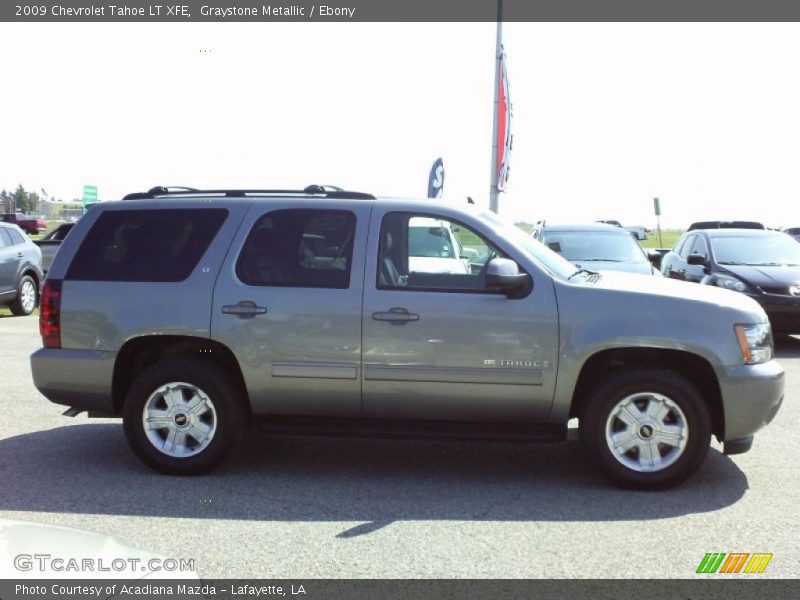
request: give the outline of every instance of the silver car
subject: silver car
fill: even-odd
[[[154,189],[95,207],[74,228],[55,257],[44,287],[40,320],[43,345],[31,358],[35,386],[51,401],[71,407],[66,413],[121,417],[130,447],[145,464],[164,473],[203,473],[221,461],[242,436],[247,421],[260,418],[269,432],[533,441],[564,441],[569,420],[576,416],[589,458],[614,481],[630,487],[661,488],[676,484],[694,472],[707,455],[711,434],[721,440],[728,455],[749,450],[755,432],[773,419],[783,401],[784,371],[774,360],[770,325],[762,308],[750,298],[727,290],[629,274],[581,270],[493,214],[434,200],[376,199],[367,194],[313,187],[298,191],[196,190]],[[433,219],[439,256],[450,260],[453,231],[470,269],[443,269],[432,261],[416,261],[408,233],[422,219]]]
[[[40,285],[43,280],[41,251],[17,225],[0,223],[0,306],[7,305],[15,316],[30,315],[38,304]]]

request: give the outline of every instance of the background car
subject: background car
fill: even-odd
[[[789,227],[791,228],[787,228],[783,229],[783,232],[793,237],[796,241],[800,241],[800,227]]]
[[[705,229],[766,229],[762,223],[751,221],[704,221],[692,223],[688,229],[690,231]]]
[[[650,258],[627,230],[608,224],[595,223],[579,225],[537,225],[533,232],[533,237],[577,266],[595,270],[611,270],[650,275],[660,275],[659,271],[650,262]]]
[[[40,285],[43,279],[41,264],[41,251],[25,234],[18,226],[0,222],[0,305],[7,304],[15,316],[31,315],[38,303]]]
[[[470,274],[470,260],[477,258],[477,252],[467,248],[463,248],[450,224],[436,219],[421,217],[415,217],[409,220],[408,231],[408,252],[409,268],[411,272],[460,274]]]
[[[68,222],[60,225],[50,232],[40,240],[33,240],[33,243],[37,245],[41,249],[42,255],[42,270],[46,274],[53,259],[57,251],[65,237],[74,226],[75,222]]]
[[[786,333],[800,333],[800,245],[790,236],[782,232],[753,229],[712,229],[689,232],[680,238],[673,249],[662,260],[662,274],[667,277],[721,287],[748,295],[760,303],[767,313],[774,330]]]

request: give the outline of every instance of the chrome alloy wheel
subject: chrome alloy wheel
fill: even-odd
[[[638,472],[653,472],[665,469],[676,462],[685,450],[689,432],[687,421],[683,412],[676,403],[666,396],[652,392],[643,392],[628,396],[619,402],[610,413],[606,423],[606,442],[614,458],[628,468]]]
[[[20,291],[20,303],[26,314],[30,314],[34,310],[36,302],[36,290],[33,282],[28,279],[26,279],[22,284]]]
[[[209,396],[195,385],[181,382],[172,382],[161,386],[150,395],[143,408],[142,421],[147,438],[156,449],[170,457],[183,458],[195,455],[203,451],[211,442],[217,429],[217,417],[215,408]]]

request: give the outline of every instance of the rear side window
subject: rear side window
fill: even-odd
[[[228,214],[227,209],[156,209],[152,210],[131,210],[107,211],[97,219],[81,245],[67,273],[67,279],[77,280],[102,281],[175,282],[185,280],[192,272],[212,241]]]
[[[256,286],[312,287],[345,289],[349,287],[356,219],[353,212],[338,210],[300,209],[286,209],[267,213],[256,222],[245,243],[236,266],[237,275],[243,283]]]

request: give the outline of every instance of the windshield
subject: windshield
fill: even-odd
[[[775,235],[711,237],[711,244],[718,264],[735,264],[758,266],[800,266],[800,244],[792,238],[784,234],[775,234]]]
[[[517,247],[522,250],[554,275],[564,279],[568,278],[577,271],[576,267],[556,253],[552,251],[516,226],[506,221],[491,211],[485,211],[480,216],[490,223]]]
[[[636,241],[629,234],[610,231],[545,231],[542,242],[549,248],[570,261],[608,261],[630,263],[646,263],[647,259]]]

